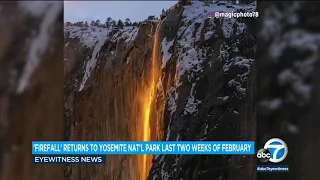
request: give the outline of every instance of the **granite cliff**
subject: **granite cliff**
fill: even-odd
[[[249,12],[255,10],[255,4],[238,5],[222,2],[207,5],[198,1],[184,6],[178,3],[170,9],[167,14],[158,21],[144,21],[139,28],[129,27],[118,30],[111,30],[94,27],[81,28],[77,27],[65,27],[65,100],[66,140],[119,140],[148,141],[152,140],[177,141],[243,140],[253,140],[255,136],[254,79],[254,67],[256,55],[255,30],[255,18],[208,18],[208,12],[217,11],[231,12],[236,11]],[[164,155],[155,157],[147,156],[108,156],[109,166],[70,165],[66,167],[65,175],[72,179],[146,179],[220,179],[226,179],[232,177],[239,179],[249,179],[254,178],[254,158],[245,156],[238,157],[224,156],[207,156]]]

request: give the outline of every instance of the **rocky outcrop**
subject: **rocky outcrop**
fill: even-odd
[[[75,60],[67,58],[66,63],[69,61],[76,61],[75,65],[68,70],[66,75],[65,90],[65,115],[68,130],[65,137],[68,140],[81,140],[126,141],[143,140],[143,119],[144,113],[143,104],[145,93],[151,82],[149,78],[150,74],[153,42],[153,36],[156,26],[156,22],[144,22],[139,29],[131,27],[125,30],[107,32],[106,36],[98,41],[92,48],[87,46],[78,36],[72,36],[72,31],[66,40],[67,46],[65,47],[69,58],[75,57]],[[108,156],[108,166],[73,165],[67,168],[67,176],[72,179],[113,179],[143,179],[144,177],[142,164],[144,163],[142,156]]]
[[[31,141],[45,141],[52,140],[59,141],[63,140],[63,72],[63,54],[62,50],[63,42],[63,3],[58,1],[54,2],[27,1],[13,2],[0,2],[0,32],[1,36],[0,47],[0,159],[0,179],[7,180],[50,180],[63,179],[63,166],[40,166],[32,165],[31,146]]]
[[[254,78],[255,47],[255,19],[245,18],[233,19],[235,18],[209,19],[206,13],[223,8],[227,11],[251,11],[255,10],[255,4],[243,6],[220,2],[207,6],[202,2],[193,2],[185,6],[178,3],[172,7],[159,23],[152,21],[145,21],[139,29],[132,28],[115,31],[102,30],[101,38],[94,39],[94,43],[89,43],[85,40],[98,35],[91,32],[90,29],[71,27],[66,28],[65,65],[65,117],[67,124],[65,138],[69,140],[102,140],[106,141],[131,140],[137,141],[148,140],[189,141],[230,140],[255,140]],[[221,178],[254,179],[254,159],[246,156],[206,156],[165,155],[153,157],[153,161],[148,155],[147,161],[141,156],[108,156],[109,166],[72,165],[67,167],[66,176],[73,179],[147,179],[146,175],[153,162],[148,179],[217,179]],[[146,123],[151,129],[149,138],[145,127]]]
[[[158,121],[163,132],[162,140],[171,141],[202,141],[225,140],[255,140],[254,78],[254,64],[256,57],[256,51],[255,18],[221,18],[209,19],[206,13],[219,11],[222,7],[228,9],[225,11],[243,11],[247,12],[254,11],[255,4],[242,6],[220,2],[206,7],[203,2],[192,2],[192,5],[172,9],[160,24],[159,39],[161,46],[161,53],[159,57],[162,61],[157,93],[156,106],[152,109],[164,114],[163,118]],[[160,155],[153,158],[153,165],[148,179],[185,179],[254,179],[254,158],[247,156],[223,156],[201,155],[194,156],[186,155]]]

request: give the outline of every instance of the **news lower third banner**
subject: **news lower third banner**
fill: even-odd
[[[154,142],[122,142],[108,141],[104,142],[98,141],[89,142],[79,141],[33,141],[32,144],[32,155],[117,155],[122,154],[122,155],[145,154],[151,154],[155,155],[160,154],[188,154],[192,155],[199,154],[225,154],[251,155],[255,154],[254,149],[255,151],[254,142],[252,141],[189,141],[191,142],[183,141],[176,141]]]

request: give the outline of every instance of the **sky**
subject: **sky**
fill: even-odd
[[[145,20],[149,15],[155,15],[157,18],[161,13],[162,9],[168,9],[178,1],[169,1],[64,1],[64,16],[65,22],[70,21],[70,22],[85,21],[97,20],[98,19],[104,23],[108,16],[116,20],[120,19],[125,20],[126,18],[130,18],[132,22]]]

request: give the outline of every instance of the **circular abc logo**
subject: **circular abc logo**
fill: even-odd
[[[270,152],[266,149],[260,149],[257,154],[257,158],[262,162],[268,162],[271,156]]]
[[[278,163],[283,161],[286,157],[288,153],[288,148],[285,142],[282,140],[278,138],[272,138],[265,143],[264,148],[265,149],[260,149],[257,154],[258,159],[262,162],[266,162],[269,161],[274,163]]]

